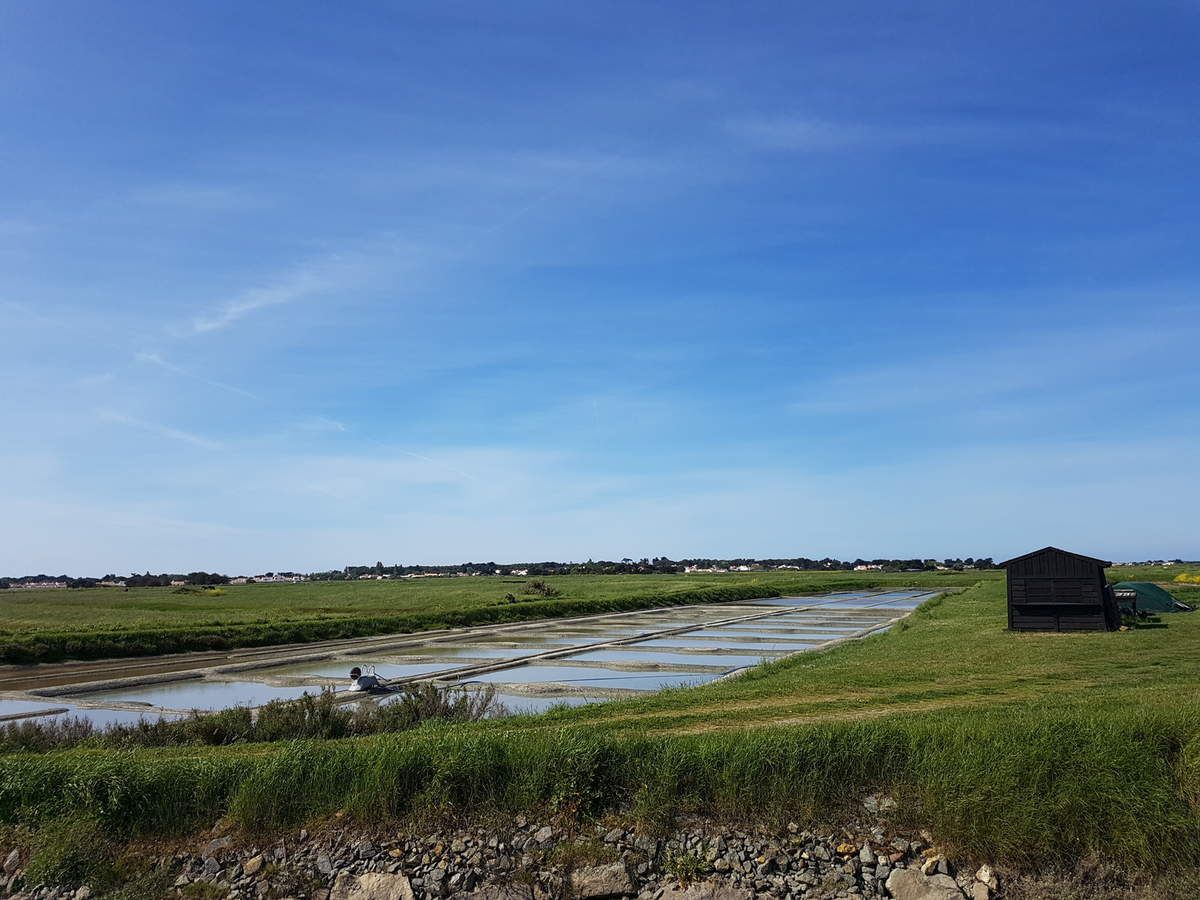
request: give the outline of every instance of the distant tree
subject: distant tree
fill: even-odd
[[[209,585],[224,584],[228,583],[228,577],[217,573],[211,573],[200,571],[188,573],[185,579],[188,584],[205,586]]]

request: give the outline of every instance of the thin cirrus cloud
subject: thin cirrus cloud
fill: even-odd
[[[183,328],[175,330],[176,337],[194,337],[219,332],[260,311],[291,305],[338,291],[356,289],[381,276],[404,272],[408,278],[419,272],[428,274],[449,260],[485,252],[479,243],[515,224],[519,219],[575,186],[586,186],[602,175],[624,180],[641,178],[655,171],[647,160],[609,153],[531,154],[515,158],[515,165],[477,165],[472,167],[502,181],[492,186],[504,201],[496,214],[440,242],[416,244],[387,232],[365,237],[348,251],[328,254],[304,261],[279,276],[244,291],[229,300],[195,316]],[[514,204],[499,187],[522,190],[526,199]],[[450,169],[456,183],[462,181],[461,170]]]
[[[758,149],[772,150],[815,151],[833,150],[866,143],[880,136],[875,130],[865,126],[805,116],[786,115],[763,115],[733,118],[725,122],[725,130],[741,142]]]
[[[854,149],[884,149],[941,145],[961,145],[996,144],[1035,136],[1044,141],[1067,141],[1096,138],[1099,133],[1074,124],[1029,117],[1002,123],[931,117],[881,120],[877,122],[848,121],[791,113],[775,113],[732,117],[723,122],[724,130],[739,143],[756,150],[771,151],[815,152]]]
[[[97,417],[104,422],[123,426],[207,450],[224,449],[221,443],[195,433],[106,409],[96,410]]]
[[[138,191],[132,196],[135,201],[149,205],[195,213],[218,213],[239,212],[260,207],[265,205],[259,195],[243,190],[217,185],[169,183]]]
[[[1120,387],[1138,373],[1156,370],[1161,377],[1173,371],[1188,374],[1187,349],[1196,340],[1197,328],[1183,317],[1171,316],[1154,325],[1082,327],[1047,338],[1041,336],[1012,340],[1000,347],[979,339],[952,352],[940,352],[898,364],[838,373],[804,386],[804,395],[790,406],[794,412],[816,414],[854,414],[901,409],[942,408],[948,403],[972,404],[1034,391],[1041,401],[1064,392],[1079,396],[1082,390]]]
[[[269,308],[287,305],[307,299],[340,286],[344,286],[354,274],[354,261],[350,256],[332,255],[297,267],[285,275],[267,284],[247,290],[214,310],[195,317],[191,320],[189,330],[195,336],[223,330],[255,312]]]
[[[334,295],[348,295],[387,278],[395,278],[403,274],[409,282],[418,274],[427,274],[439,263],[459,252],[458,246],[418,243],[404,239],[391,232],[381,232],[364,237],[342,251],[310,257],[282,273],[240,293],[230,300],[193,317],[184,327],[174,330],[173,336],[185,338],[219,332],[258,312]]]
[[[314,415],[304,419],[297,424],[296,428],[302,431],[322,433],[343,433],[348,431],[348,426],[341,421],[324,416]]]
[[[180,366],[174,364],[163,358],[161,354],[150,352],[137,352],[133,358],[138,362],[153,365],[165,371],[178,376],[194,380],[206,385],[251,399],[259,399],[258,395],[239,387],[220,381],[197,375]]]

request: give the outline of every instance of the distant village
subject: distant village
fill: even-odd
[[[513,565],[469,562],[453,566],[385,565],[380,561],[371,566],[347,566],[341,569],[307,573],[269,571],[264,574],[231,576],[219,573],[201,571],[184,574],[133,574],[122,577],[111,573],[99,578],[41,574],[16,577],[0,577],[0,590],[42,590],[84,588],[172,587],[185,589],[196,586],[297,583],[316,581],[370,581],[473,577],[535,577],[578,574],[591,575],[628,574],[689,574],[704,575],[792,570],[799,571],[912,572],[986,570],[996,567],[991,557],[980,558],[839,560],[831,558],[815,559],[695,559],[675,560],[660,557],[611,561],[521,563]],[[1184,563],[1177,559],[1116,562],[1114,566],[1170,566]]]

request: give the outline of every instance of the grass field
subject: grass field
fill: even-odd
[[[1025,711],[1175,710],[1192,701],[1200,701],[1200,614],[1169,615],[1130,632],[1042,634],[1006,631],[1004,580],[989,579],[964,592],[928,602],[894,632],[878,635],[823,654],[807,654],[759,667],[736,681],[692,689],[682,694],[661,693],[632,704],[594,706],[575,712],[571,718],[606,727],[638,727],[661,733],[694,732],[768,724],[856,720],[922,712]]]
[[[445,627],[622,610],[688,602],[745,599],[789,593],[814,593],[842,588],[907,585],[938,586],[969,584],[979,576],[959,573],[914,574],[765,572],[727,575],[569,576],[543,579],[561,595],[551,600],[523,594],[527,579],[481,577],[226,586],[215,592],[167,588],[0,591],[0,662],[29,662],[216,649],[311,641]],[[509,592],[521,602],[505,602]]]
[[[1150,869],[1200,863],[1200,613],[1164,616],[1161,625],[1122,633],[1016,634],[1006,633],[1003,580],[976,576],[974,586],[922,607],[902,628],[850,645],[771,664],[741,679],[629,701],[528,717],[353,739],[233,747],[114,751],[94,749],[0,757],[0,821],[29,824],[74,811],[98,818],[115,833],[133,834],[186,829],[227,814],[255,830],[282,827],[342,810],[369,818],[403,815],[416,810],[563,808],[594,814],[621,808],[651,824],[682,810],[771,821],[804,816],[835,822],[850,815],[865,792],[885,789],[899,800],[898,822],[929,828],[938,840],[965,858],[1024,864],[1064,862],[1092,852],[1126,865]]]

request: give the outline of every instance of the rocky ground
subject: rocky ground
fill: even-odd
[[[303,830],[260,847],[218,831],[193,850],[182,850],[156,860],[176,896],[200,898],[318,898],[322,900],[431,900],[458,896],[472,900],[530,900],[632,898],[639,900],[746,900],[756,896],[813,900],[878,897],[905,900],[991,900],[1000,896],[997,875],[988,867],[959,869],[923,836],[892,834],[881,825],[835,834],[814,832],[794,823],[777,832],[759,829],[738,830],[703,822],[686,823],[663,837],[651,837],[621,825],[565,826],[516,818],[506,823],[432,833],[363,836],[361,829],[331,827],[315,835]],[[24,884],[21,853],[14,851],[5,860],[0,892],[22,900],[86,900],[94,894],[89,886],[65,888]],[[877,813],[881,801],[871,798],[867,806]]]

